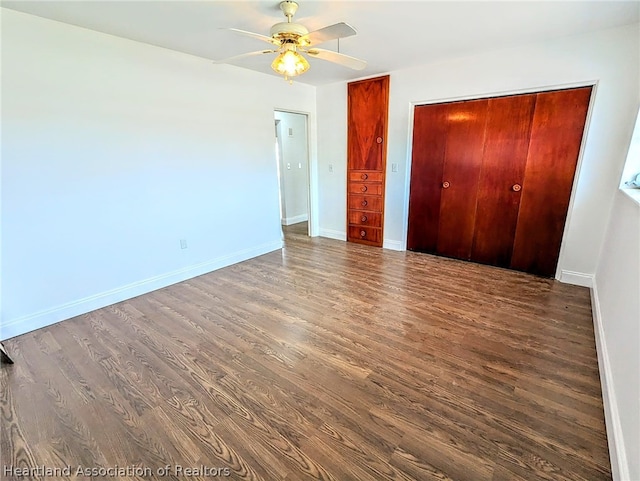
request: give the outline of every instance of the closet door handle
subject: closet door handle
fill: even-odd
[[[516,183],[512,186],[512,190],[515,192],[517,192],[521,191],[522,187],[521,185]]]
[[[381,137],[377,137],[376,141],[379,145],[380,144],[383,142],[383,138]]]
[[[445,189],[446,189],[450,187],[450,183],[447,181],[446,181],[442,183],[442,187]]]

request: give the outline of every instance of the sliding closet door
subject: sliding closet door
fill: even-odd
[[[582,88],[416,107],[414,127],[408,238],[407,248],[519,270],[550,277],[555,274],[575,171],[592,88]]]
[[[447,132],[447,117],[449,108],[449,104],[436,104],[415,107],[414,116],[414,132],[412,158],[407,249],[424,252],[435,253],[437,245],[440,215],[440,206],[442,190],[442,179]]]
[[[416,107],[414,115],[414,130],[408,237],[408,249],[434,253],[457,258],[469,259],[473,240],[478,182],[481,170],[485,123],[488,100],[479,100],[442,104],[435,104]]]
[[[521,201],[517,226],[511,268],[546,276],[554,276],[557,264],[568,207],[591,94],[591,87],[541,93],[537,95]]]
[[[478,190],[475,229],[471,260],[482,263],[505,267],[510,266],[526,163],[531,125],[537,95],[532,94],[489,99],[483,160]]]
[[[442,255],[464,259],[470,259],[474,230],[478,184],[481,168],[488,100],[478,100],[450,104],[446,114],[448,127],[443,170],[438,235],[436,252]]]

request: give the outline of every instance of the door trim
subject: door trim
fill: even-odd
[[[308,177],[308,236],[315,237],[319,235],[319,178],[318,173],[317,140],[316,136],[317,128],[316,116],[310,112],[276,107],[273,108],[273,112],[280,112],[298,114],[306,116],[307,155],[308,159],[307,171]]]

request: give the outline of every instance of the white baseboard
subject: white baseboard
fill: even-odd
[[[347,240],[347,236],[345,232],[328,229],[320,229],[320,236],[333,239],[345,241]],[[405,250],[403,245],[401,241],[389,240],[383,240],[383,248],[391,250],[401,251]]]
[[[199,276],[230,265],[277,250],[282,248],[282,241],[277,241],[240,251],[208,261],[130,284],[91,296],[47,309],[3,323],[0,327],[0,340],[4,340],[101,308],[195,277]]]
[[[591,290],[592,312],[593,317],[596,346],[604,409],[606,427],[612,473],[613,481],[629,481],[630,478],[622,429],[614,387],[610,362],[603,328],[597,286],[595,278]]]
[[[577,272],[566,270],[561,270],[559,281],[565,283],[590,288],[594,286],[594,275]]]
[[[386,240],[386,238],[383,242],[383,248],[386,249],[398,251],[403,251],[405,250],[402,242],[401,241],[391,240]]]
[[[308,214],[297,215],[299,216],[288,217],[281,220],[281,224],[287,226],[295,224],[302,222],[308,221]]]
[[[320,229],[319,235],[322,237],[345,241],[347,240],[347,236],[346,233],[347,232],[328,229]]]

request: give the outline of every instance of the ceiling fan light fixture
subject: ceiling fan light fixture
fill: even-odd
[[[286,79],[300,75],[307,71],[311,67],[303,55],[292,49],[288,49],[279,55],[278,55],[271,65],[272,69],[277,73],[285,76]]]
[[[346,23],[342,22],[331,25],[309,32],[306,27],[293,21],[293,17],[298,8],[297,2],[290,0],[283,0],[279,6],[288,21],[277,23],[271,27],[270,36],[234,28],[228,29],[237,33],[257,39],[270,44],[271,49],[267,49],[234,56],[218,62],[225,62],[258,55],[278,53],[271,65],[272,69],[291,83],[293,78],[306,72],[310,67],[308,60],[301,53],[356,70],[363,70],[367,65],[365,61],[340,53],[338,43],[338,52],[317,48],[316,45],[333,40],[349,37],[356,34],[356,30]]]

